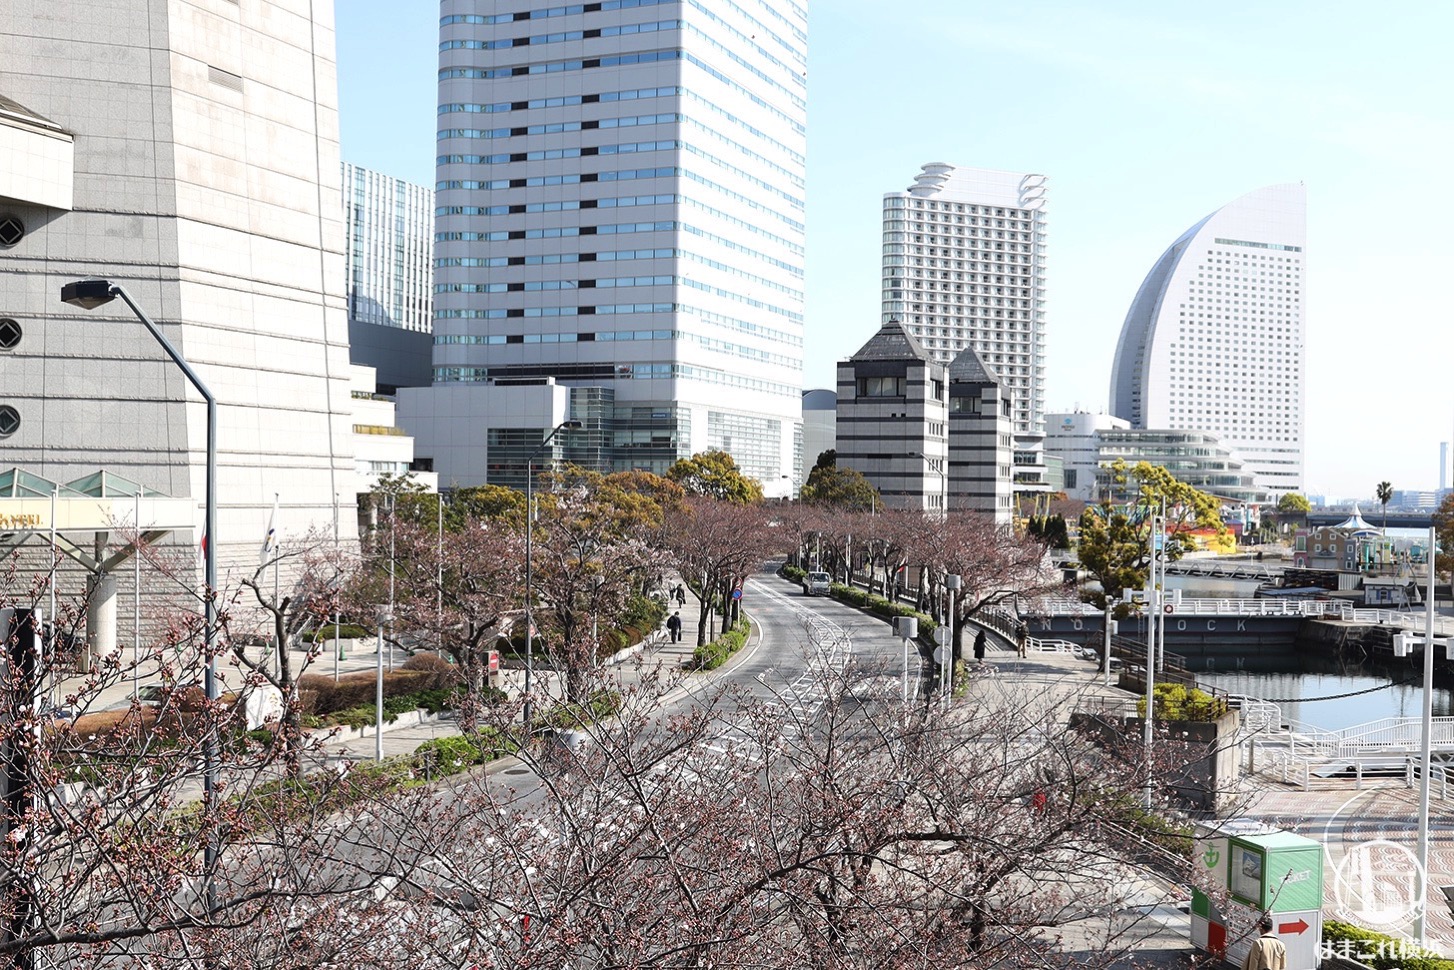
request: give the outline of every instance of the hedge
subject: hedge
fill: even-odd
[[[731,655],[744,646],[750,633],[750,625],[746,619],[740,619],[725,633],[715,640],[705,645],[696,647],[693,653],[692,662],[695,669],[702,670],[712,670],[721,667]]]
[[[617,627],[602,633],[598,653],[602,659],[644,640],[660,627],[667,614],[669,608],[666,603],[657,598],[637,595],[632,597]]]
[[[1419,948],[1415,941],[1395,937],[1334,920],[1324,920],[1323,925],[1323,941],[1325,950],[1340,954],[1346,952],[1353,959],[1379,970],[1454,970],[1454,960],[1441,958],[1436,953]],[[1337,944],[1348,941],[1346,948]]]
[[[786,579],[795,582],[800,582],[807,576],[807,571],[799,567],[789,564],[784,564],[779,573]]]
[[[833,582],[830,587],[830,595],[840,601],[887,619],[898,617],[914,617],[918,619],[918,633],[921,638],[932,638],[938,626],[937,622],[931,617],[904,604],[893,602],[881,596],[871,594],[857,588]]]
[[[339,624],[337,628],[337,639],[363,639],[376,634],[372,634],[363,628],[352,624]],[[335,628],[333,624],[329,624],[312,633],[312,639],[315,643],[335,640]]]
[[[346,709],[373,704],[376,696],[377,673],[373,671],[360,671],[342,676],[336,681],[325,675],[304,675],[297,680],[302,713],[323,717]],[[411,669],[406,663],[405,667],[383,674],[383,692],[385,699],[427,691],[452,688],[459,682],[457,669],[450,667],[444,670],[432,669]]]

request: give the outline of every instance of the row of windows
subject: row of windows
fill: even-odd
[[[436,164],[492,165],[531,161],[566,159],[661,151],[682,150],[701,157],[726,170],[781,196],[800,210],[803,206],[802,199],[785,191],[718,157],[686,142],[673,140],[539,150],[530,152],[500,153],[486,155],[454,154],[437,156]],[[800,177],[727,139],[723,140],[780,172],[796,185],[803,185]],[[711,181],[687,171],[682,172],[687,178],[713,186],[723,193],[743,201],[752,201]],[[710,129],[690,121],[690,127],[714,134]],[[776,213],[774,209],[753,203],[755,208]],[[490,180],[489,184],[498,188],[503,180]],[[796,225],[802,225],[782,215],[783,221]]]
[[[494,216],[514,214],[619,208],[652,205],[674,205],[683,198],[672,194],[619,197],[606,197],[597,199],[556,201],[507,205],[481,206],[440,206],[435,209],[435,216],[461,215],[466,216]]]
[[[437,140],[445,140],[453,138],[488,140],[492,139],[604,129],[622,128],[658,124],[672,124],[684,119],[683,115],[675,113],[660,113],[650,115],[621,117],[582,121],[556,122],[533,125],[490,129],[454,128],[437,130]]]
[[[436,309],[433,317],[438,320],[503,319],[507,318],[588,315],[610,315],[630,313],[683,313],[726,328],[795,347],[802,347],[802,335],[779,330],[754,322],[735,318],[687,304],[675,303],[657,303],[653,304],[633,304],[587,308],[565,307],[534,308],[505,310],[501,309]]]
[[[801,387],[693,365],[677,363],[616,363],[608,379],[622,380],[665,379],[684,379],[798,398],[802,395]],[[525,376],[524,368],[448,367],[437,367],[433,369],[435,383],[475,382],[490,380],[504,376]],[[552,365],[547,369],[543,369],[540,376],[551,376],[559,374],[570,380],[569,366]],[[589,366],[592,372],[598,371],[599,367]],[[595,372],[581,377],[596,377]]]
[[[673,249],[642,249],[579,254],[573,253],[557,253],[532,256],[492,257],[457,257],[435,259],[435,268],[484,268],[517,265],[556,265],[564,263],[605,262],[645,259],[667,259],[678,258],[702,264],[728,274],[749,280],[755,284],[780,291],[801,300],[804,295],[801,290],[747,272],[738,267],[720,262],[685,250]],[[548,286],[542,285],[536,288],[555,289],[572,286],[587,286],[593,281],[563,280]],[[802,276],[800,269],[796,275]]]
[[[485,104],[460,102],[441,104],[436,112],[440,115],[455,113],[495,113],[599,103],[615,102],[676,96],[686,92],[682,86],[666,86],[587,94]]]
[[[646,22],[528,36],[487,40],[452,40],[441,42],[438,49],[442,52],[459,49],[468,50],[497,50],[606,37],[623,36],[679,29],[684,25],[679,19],[666,21]]]
[[[778,315],[795,322],[802,322],[803,317],[801,313],[691,278],[664,275],[572,281],[545,281],[521,283],[438,283],[434,288],[435,294],[462,293],[494,293],[540,291],[544,290],[625,288],[641,286],[683,286],[704,291],[721,298],[737,302]],[[500,311],[501,316],[557,316],[609,312],[598,307],[530,307]]]
[[[466,231],[438,232],[434,237],[436,242],[470,241],[496,241],[602,235],[614,235],[641,232],[669,232],[679,230],[718,240],[722,239],[685,224],[673,221],[648,222],[574,227],[565,227],[523,230]],[[741,227],[782,245],[798,254],[802,253],[802,247],[793,244],[784,239],[741,220],[729,219]],[[742,251],[749,253],[754,252],[743,247]]]
[[[802,357],[774,353],[760,349],[678,330],[627,330],[622,331],[572,332],[475,335],[435,335],[433,342],[437,345],[498,346],[521,344],[595,343],[641,341],[681,341],[692,342],[714,351],[801,370]]]
[[[595,2],[550,7],[518,12],[488,15],[454,15],[442,17],[439,22],[441,27],[455,24],[490,25],[525,21],[594,12],[628,9],[674,3],[679,0],[600,0]]]
[[[454,113],[491,113],[565,106],[626,101],[662,97],[683,96],[688,100],[728,119],[742,129],[770,143],[793,161],[802,164],[805,160],[801,153],[795,151],[746,121],[729,112],[718,103],[680,86],[670,86],[522,101],[485,104],[457,102],[441,105],[438,110],[439,115]],[[525,129],[515,129],[514,134],[526,134]]]
[[[463,67],[442,69],[437,73],[440,80],[453,78],[472,79],[490,79],[538,73],[548,73],[660,62],[670,60],[685,60],[788,124],[798,134],[806,134],[806,127],[799,119],[789,115],[739,84],[729,77],[694,56],[679,50],[667,50],[631,53],[615,56],[545,64],[494,69]],[[805,110],[805,105],[797,99],[799,109]]]

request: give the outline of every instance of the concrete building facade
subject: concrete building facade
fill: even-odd
[[[887,193],[883,201],[883,255],[882,320],[899,319],[936,362],[949,363],[964,349],[972,349],[1013,400],[1015,489],[1035,492],[1047,488],[1043,458],[1046,364],[1046,176],[1010,172],[928,163],[906,191]]]
[[[966,347],[948,364],[949,474],[950,508],[985,512],[993,515],[999,524],[1009,524],[1013,515],[1013,397],[992,374],[972,347]]]
[[[103,468],[150,490],[191,500],[197,508],[192,543],[200,538],[205,471],[205,408],[177,369],[121,301],[88,312],[59,302],[63,282],[101,277],[123,285],[200,374],[219,401],[218,550],[223,583],[255,567],[276,492],[291,530],[331,529],[336,495],[352,506],[353,458],[331,3],[300,14],[295,5],[265,1],[187,5],[115,0],[100,25],[91,7],[15,0],[0,21],[0,144],[28,150],[0,152],[0,319],[0,461],[62,483]],[[352,537],[352,514],[343,514],[345,538]]]
[[[773,496],[800,485],[805,189],[807,8],[803,2],[740,5],[726,0],[633,0],[535,9],[523,14],[476,0],[447,0],[441,7],[433,390],[401,392],[401,420],[418,436],[422,455],[436,441],[452,450],[434,455],[442,480],[464,483],[524,476],[518,447],[481,460],[462,456],[460,442],[488,450],[495,407],[513,392],[544,404],[564,388],[596,389],[582,399],[598,411],[599,428],[585,450],[599,453],[600,469],[665,471],[677,458],[714,448],[726,451]],[[538,444],[553,426],[553,405],[504,437]]]
[[[1138,429],[1157,428],[1208,432],[1244,458],[1259,487],[1280,494],[1302,490],[1304,463],[1305,339],[1304,297],[1307,196],[1301,183],[1258,188],[1212,213],[1179,236],[1153,266],[1131,304],[1116,349],[1110,386],[1112,412]]]
[[[836,417],[837,401],[836,392],[831,389],[813,389],[802,392],[802,447],[801,478],[804,482],[823,451],[836,449]]]
[[[885,323],[851,358],[839,362],[837,369],[837,463],[861,473],[877,488],[888,508],[944,510],[949,490],[948,368],[932,358],[907,329],[897,322]]]

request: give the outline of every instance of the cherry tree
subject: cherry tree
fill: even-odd
[[[669,523],[665,540],[674,568],[700,592],[700,603],[697,627],[697,645],[704,645],[711,640],[711,612],[715,602],[728,602],[732,591],[760,566],[771,548],[772,540],[767,524],[768,511],[762,506],[698,496],[688,499],[685,513]],[[724,610],[722,626],[724,632],[730,625],[730,610]]]

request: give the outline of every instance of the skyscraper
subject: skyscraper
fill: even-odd
[[[714,447],[728,452],[772,494],[783,494],[800,475],[807,10],[804,2],[757,0],[617,0],[518,10],[476,0],[446,0],[441,9],[433,389],[401,392],[401,417],[445,481],[523,479],[525,460],[563,414],[587,423],[580,432],[562,433],[564,457],[603,468],[663,471],[677,458]]]
[[[1046,176],[1008,172],[927,163],[908,190],[884,195],[882,320],[900,319],[934,359],[947,364],[966,348],[972,348],[1003,388],[1013,396],[1015,486],[1017,490],[1046,488],[1043,455],[1045,396],[1045,294]]]
[[[1241,456],[1259,487],[1279,494],[1303,488],[1305,345],[1303,302],[1305,267],[1306,199],[1303,185],[1283,184],[1258,189],[1213,212],[1179,236],[1153,266],[1130,307],[1116,349],[1110,387],[1113,414],[1131,422],[1132,427],[1207,431]]]

